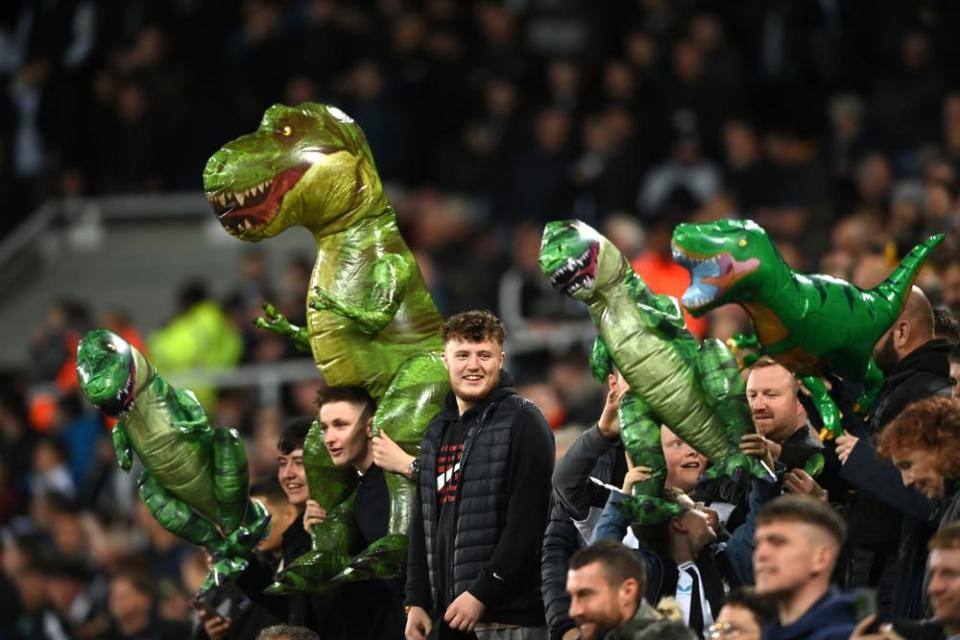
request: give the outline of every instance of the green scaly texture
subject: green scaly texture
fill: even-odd
[[[365,387],[379,404],[373,423],[374,435],[382,429],[407,452],[417,456],[421,437],[430,419],[439,411],[450,385],[440,356],[442,319],[431,298],[415,260],[399,232],[393,208],[388,201],[363,132],[352,119],[334,106],[307,103],[294,107],[275,105],[267,109],[257,130],[226,144],[209,159],[203,175],[206,194],[225,231],[241,240],[255,242],[275,236],[290,226],[304,226],[314,237],[318,254],[311,278],[306,327],[296,327],[268,304],[258,326],[290,337],[301,350],[310,352],[327,385]],[[405,568],[407,537],[413,513],[414,486],[406,478],[387,472],[390,506],[388,535],[356,553],[349,508],[357,479],[353,470],[335,469],[316,428],[305,442],[304,457],[311,497],[327,509],[327,521],[313,529],[313,551],[291,564],[271,589],[271,593],[320,591],[337,582],[399,575]]]
[[[593,228],[577,220],[548,222],[544,231],[540,253],[540,268],[557,291],[586,303],[599,334],[590,360],[594,376],[603,381],[615,365],[631,388],[620,405],[621,437],[634,464],[654,467],[654,476],[634,491],[645,498],[635,499],[629,508],[635,520],[645,523],[654,522],[674,513],[677,506],[658,500],[664,481],[664,465],[660,439],[660,424],[666,425],[713,463],[709,474],[742,477],[745,472],[763,478],[770,477],[759,461],[738,451],[741,435],[754,430],[745,401],[744,386],[733,356],[718,340],[707,340],[701,346],[687,330],[679,307],[673,298],[652,293],[619,250]]]
[[[261,504],[248,498],[248,467],[243,443],[235,429],[211,427],[201,406],[190,391],[173,388],[137,349],[118,336],[106,330],[95,330],[86,334],[78,346],[77,367],[80,388],[87,398],[107,415],[121,418],[112,431],[119,466],[129,472],[135,453],[145,468],[138,480],[140,496],[156,520],[167,530],[184,539],[207,549],[214,561],[201,591],[236,575],[246,567],[246,557],[268,531],[269,515]]]
[[[751,317],[756,333],[754,337],[735,336],[732,344],[737,347],[756,347],[799,376],[811,393],[824,421],[823,439],[843,434],[839,413],[819,376],[832,373],[864,384],[864,393],[858,401],[858,412],[867,413],[872,409],[882,383],[882,374],[871,357],[873,346],[899,316],[917,273],[926,258],[943,239],[944,235],[936,235],[912,249],[887,279],[872,289],[864,290],[832,276],[800,274],[790,269],[762,227],[749,220],[721,220],[702,224],[680,224],[675,229],[672,242],[674,259],[691,272],[691,284],[681,300],[691,314],[698,317],[719,306],[730,303],[740,304]]]

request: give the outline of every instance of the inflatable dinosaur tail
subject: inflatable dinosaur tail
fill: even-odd
[[[919,270],[928,256],[944,239],[944,234],[937,234],[914,247],[903,259],[889,277],[870,291],[889,303],[890,321],[892,323],[901,310]]]

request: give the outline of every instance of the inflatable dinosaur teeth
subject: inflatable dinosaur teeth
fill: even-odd
[[[378,404],[371,432],[383,429],[408,453],[416,456],[425,426],[442,405],[450,386],[440,355],[442,318],[433,302],[415,260],[400,233],[363,131],[348,115],[329,105],[307,103],[292,107],[277,104],[267,109],[257,130],[227,143],[208,160],[204,173],[204,189],[222,226],[234,237],[253,242],[273,237],[292,225],[308,228],[317,244],[317,256],[306,306],[306,327],[297,327],[269,304],[257,326],[294,339],[296,348],[310,352],[327,385],[364,387]],[[285,568],[273,592],[324,590],[334,581],[397,576],[405,567],[406,537],[413,513],[414,486],[403,476],[385,473],[390,500],[388,535],[359,550],[350,524],[356,472],[335,467],[321,439],[312,429],[303,449],[310,495],[327,510],[328,520],[312,529],[313,550]]]
[[[227,428],[212,429],[201,406],[189,391],[176,389],[164,380],[140,352],[118,336],[106,330],[94,330],[85,335],[78,346],[77,367],[80,388],[89,400],[110,416],[122,416],[114,428],[113,436],[119,467],[129,472],[134,453],[146,467],[137,480],[141,497],[155,519],[171,533],[207,549],[214,561],[203,590],[242,571],[246,565],[245,558],[268,531],[269,516],[263,506],[248,498],[248,470],[243,442],[235,430]]]

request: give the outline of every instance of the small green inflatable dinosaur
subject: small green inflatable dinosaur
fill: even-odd
[[[925,259],[943,239],[943,235],[935,235],[913,249],[887,279],[871,290],[863,290],[845,281],[827,275],[803,275],[790,269],[762,227],[749,220],[722,220],[703,224],[680,224],[675,229],[672,242],[674,260],[691,272],[691,283],[681,300],[691,314],[698,317],[719,306],[730,303],[740,304],[751,317],[756,333],[755,337],[734,336],[735,347],[757,347],[802,378],[820,412],[825,426],[820,437],[834,437],[843,434],[839,412],[819,376],[830,372],[864,384],[864,391],[858,402],[858,411],[871,411],[882,383],[882,374],[871,358],[872,347],[898,317],[918,271]]]
[[[156,520],[171,533],[207,549],[215,561],[201,591],[239,573],[248,564],[245,559],[268,530],[269,516],[262,505],[248,498],[248,469],[243,443],[235,429],[211,427],[201,406],[191,392],[174,388],[163,378],[138,350],[118,336],[106,330],[95,330],[86,334],[78,346],[77,368],[81,391],[106,415],[121,418],[112,431],[119,466],[129,472],[134,452],[145,468],[138,480],[140,496]]]
[[[415,260],[400,233],[362,129],[336,107],[307,103],[294,107],[274,105],[266,111],[258,129],[226,144],[209,159],[204,172],[205,191],[222,226],[234,237],[254,242],[273,237],[292,225],[305,226],[314,237],[318,252],[311,280],[312,297],[307,301],[307,327],[293,326],[269,304],[257,326],[291,337],[301,350],[310,351],[326,383],[335,386],[364,386],[378,403],[372,433],[383,429],[406,451],[416,456],[424,428],[442,405],[450,384],[440,356],[442,319],[431,298]],[[318,429],[313,429],[304,446],[304,457],[311,496],[330,514],[322,525],[313,528],[314,550],[287,568],[272,591],[317,591],[333,581],[395,576],[405,569],[407,540],[414,498],[413,484],[401,475],[385,473],[391,497],[388,535],[352,557],[352,491],[356,481],[354,471],[334,469]]]
[[[650,480],[636,487],[632,513],[634,520],[643,523],[655,522],[677,513],[678,505],[658,499],[665,477],[659,425],[664,424],[712,461],[711,475],[741,476],[744,471],[766,479],[770,474],[757,459],[746,456],[738,449],[741,435],[755,430],[745,400],[744,385],[733,356],[718,340],[706,340],[701,346],[687,330],[676,299],[652,293],[619,250],[589,225],[575,220],[549,222],[544,231],[540,253],[540,267],[557,291],[586,303],[599,333],[590,361],[596,378],[604,380],[615,364],[631,388],[620,404],[621,438],[634,464],[652,467],[656,471]]]

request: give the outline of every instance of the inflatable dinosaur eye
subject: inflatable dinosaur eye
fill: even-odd
[[[285,125],[281,130],[281,134],[285,137],[289,137],[292,135],[293,131],[292,127],[288,125]]]
[[[743,248],[747,246],[748,242],[746,239],[740,239],[738,242],[738,247]]]
[[[110,351],[116,352],[116,347],[112,342],[108,342],[106,345],[106,349]]]

